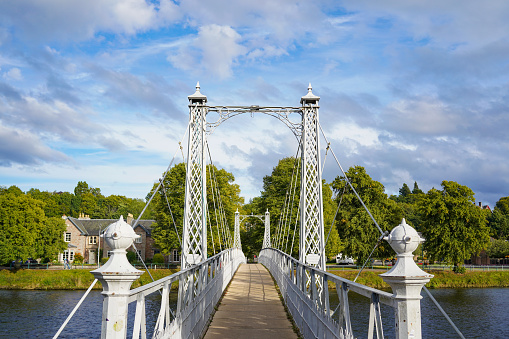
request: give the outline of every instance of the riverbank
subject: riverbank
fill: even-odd
[[[84,269],[62,270],[16,270],[2,269],[0,273],[0,289],[35,290],[83,290],[88,288],[94,279],[89,270]],[[426,286],[431,289],[437,288],[476,288],[499,287],[509,287],[509,271],[475,271],[458,274],[448,271],[426,270],[435,276]],[[383,290],[391,290],[379,275],[387,270],[372,269],[363,271],[357,280],[358,283],[371,287]],[[357,269],[340,270],[332,268],[330,272],[339,276],[353,281],[358,273]],[[177,269],[158,269],[150,271],[155,280],[161,279],[178,271]],[[134,282],[132,288],[140,287],[153,281],[146,272],[138,280]],[[93,289],[101,290],[103,286],[98,282]],[[331,283],[330,288],[336,288]]]
[[[473,271],[462,274],[457,274],[449,271],[425,270],[429,273],[434,275],[434,278],[425,286],[431,289],[440,288],[477,288],[500,287],[509,287],[509,271]],[[379,275],[388,271],[375,269],[373,270],[364,270],[359,277],[356,282],[371,287],[383,290],[390,290],[390,286],[383,281]],[[330,272],[339,276],[353,281],[358,273],[358,269],[346,270],[337,270],[331,269]],[[330,286],[333,288],[336,286]]]
[[[83,269],[59,270],[30,270],[24,269],[14,270],[4,269],[0,271],[0,289],[31,290],[83,290],[88,288],[94,280],[94,277],[89,270]],[[178,271],[177,269],[159,269],[155,270],[149,270],[155,280],[161,279]],[[132,289],[152,282],[152,280],[146,271],[138,280],[133,283]],[[94,289],[102,290],[102,286],[99,281],[94,287]]]

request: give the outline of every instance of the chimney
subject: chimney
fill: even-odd
[[[482,202],[479,202],[479,207],[483,208],[482,207]]]
[[[133,220],[133,214],[129,213],[128,213],[126,222],[130,225],[133,226],[132,224]]]

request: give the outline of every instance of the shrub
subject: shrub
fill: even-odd
[[[74,257],[74,261],[72,262],[77,263],[83,263],[84,259],[84,258],[81,253],[76,253]]]
[[[164,263],[164,256],[160,253],[158,253],[153,256],[152,263]]]
[[[131,251],[127,251],[127,258],[130,263],[132,263],[136,261],[137,261],[137,256],[135,252]]]

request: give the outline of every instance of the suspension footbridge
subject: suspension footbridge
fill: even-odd
[[[423,240],[416,231],[403,220],[400,225],[395,225],[391,232],[384,232],[366,207],[346,176],[334,152],[330,150],[347,182],[373,221],[373,227],[380,232],[379,241],[387,241],[397,254],[398,260],[392,269],[380,276],[392,287],[392,292],[381,291],[334,275],[326,270],[320,137],[321,129],[318,112],[320,98],[312,93],[311,84],[297,107],[223,106],[208,106],[206,96],[201,93],[199,83],[195,93],[188,97],[190,114],[188,133],[183,226],[182,236],[178,238],[181,245],[181,271],[135,289],[130,289],[131,285],[143,272],[136,269],[127,261],[126,251],[138,236],[122,218],[108,227],[103,236],[112,249],[112,256],[104,266],[92,272],[103,287],[102,338],[148,338],[182,338],[274,337],[289,338],[296,336],[284,312],[270,275],[274,278],[287,309],[303,338],[355,338],[352,328],[352,318],[366,318],[368,338],[385,338],[381,314],[384,304],[394,313],[394,333],[389,336],[397,338],[422,338],[420,308],[421,290],[433,276],[423,271],[414,263],[412,253]],[[298,230],[298,256],[292,253],[294,238],[288,251],[289,224],[280,221],[271,235],[271,217],[268,211],[261,215],[241,215],[237,210],[232,235],[226,222],[220,194],[207,195],[207,136],[228,119],[244,113],[270,115],[287,125],[298,140],[299,150],[300,192],[296,223]],[[240,237],[240,224],[248,218],[257,218],[264,222],[264,237],[258,265],[246,264]],[[217,209],[215,216],[218,221],[217,234],[220,247],[214,255],[208,257],[208,239],[213,236],[207,203],[211,198]],[[354,314],[350,311],[349,296],[353,293],[366,297],[370,310],[365,314]],[[147,328],[147,299],[155,296],[161,301],[154,327]],[[148,203],[159,190],[165,190],[164,177],[172,165],[171,163]],[[134,319],[128,324],[128,308],[131,303],[135,309]],[[217,113],[217,120],[209,123],[205,117],[212,112]],[[289,191],[295,190],[299,180],[293,180]],[[292,214],[289,204],[281,209]],[[220,300],[229,284],[229,289],[218,306]],[[218,183],[211,180],[213,187]]]

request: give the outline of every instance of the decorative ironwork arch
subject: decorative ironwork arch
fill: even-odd
[[[290,119],[290,116],[298,114],[301,120],[303,112],[301,107],[264,107],[256,105],[251,106],[205,106],[207,113],[217,113],[219,117],[215,122],[206,122],[206,133],[210,135],[217,127],[230,118],[243,114],[252,114],[259,113],[271,116],[283,122],[293,133],[298,140],[302,135],[303,125],[302,121],[295,122]]]

